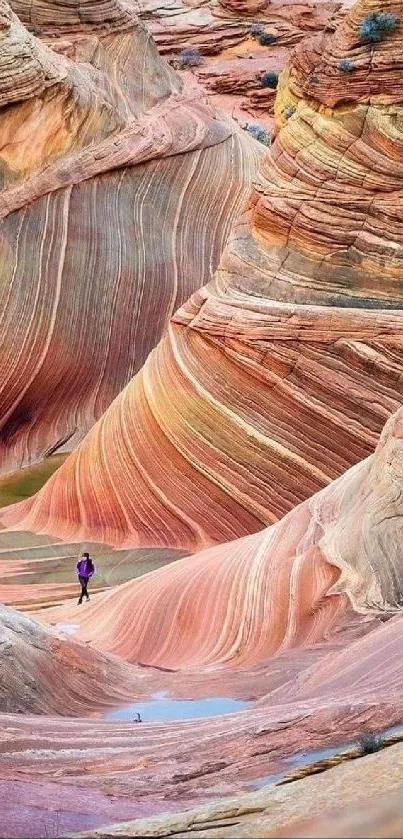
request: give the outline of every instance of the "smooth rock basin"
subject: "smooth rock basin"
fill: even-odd
[[[172,699],[163,692],[154,693],[151,701],[137,701],[108,712],[101,717],[107,720],[134,720],[138,711],[143,722],[178,720],[212,717],[244,710],[249,706],[251,702],[222,697],[217,697],[201,699],[179,700]]]

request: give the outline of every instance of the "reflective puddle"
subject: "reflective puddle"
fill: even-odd
[[[150,701],[139,701],[126,705],[102,715],[103,720],[116,720],[135,721],[138,713],[141,717],[143,722],[179,720],[212,717],[241,711],[247,708],[251,703],[246,701],[220,697],[186,700],[176,700],[171,698],[165,693],[155,693]]]

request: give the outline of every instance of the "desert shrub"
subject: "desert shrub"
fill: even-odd
[[[383,748],[383,739],[380,735],[376,735],[369,733],[360,736],[358,740],[358,746],[360,750],[361,755],[365,755],[377,752]]]
[[[261,87],[276,89],[278,84],[278,74],[274,72],[267,72],[261,77],[260,81]]]
[[[246,128],[247,132],[258,141],[267,146],[271,146],[271,135],[269,131],[265,129],[259,124],[249,124]]]
[[[194,47],[185,47],[179,55],[179,62],[181,67],[187,67],[196,66],[201,63],[201,57],[199,49]]]
[[[285,107],[284,112],[285,118],[288,119],[296,112],[296,106],[294,105],[289,105]]]
[[[361,23],[359,32],[361,41],[368,43],[376,43],[381,41],[389,35],[396,31],[400,23],[399,17],[396,14],[388,12],[373,12],[364,17]]]
[[[262,24],[257,23],[253,23],[250,28],[250,32],[251,36],[257,38],[264,34],[265,30],[265,26]]]
[[[353,62],[349,59],[344,58],[339,61],[337,66],[339,70],[343,72],[348,73],[352,72],[354,68],[354,66]]]
[[[262,46],[266,46],[274,44],[277,40],[277,36],[272,33],[263,32],[260,36],[259,38],[259,42]]]

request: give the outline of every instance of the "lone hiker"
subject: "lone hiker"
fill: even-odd
[[[78,605],[82,604],[83,596],[86,596],[88,602],[90,598],[87,589],[88,582],[95,572],[95,567],[93,562],[90,557],[88,552],[83,552],[76,566],[78,578],[81,586],[81,593],[78,601]]]

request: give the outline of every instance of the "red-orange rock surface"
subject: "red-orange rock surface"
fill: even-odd
[[[403,165],[396,81],[396,58],[403,49],[403,27],[389,38],[393,61],[383,67],[384,100],[351,102],[332,110],[319,99],[301,100],[264,159],[247,211],[235,226],[213,282],[196,293],[172,318],[168,334],[79,448],[35,497],[2,515],[6,524],[68,539],[87,538],[122,546],[167,545],[193,550],[254,532],[273,522],[371,452],[386,418],[401,404],[403,393],[401,370],[403,355],[403,214],[402,209]],[[340,72],[340,94],[351,85],[350,74]],[[361,3],[353,13],[362,17],[373,5]],[[348,20],[333,37],[339,48]],[[383,43],[365,49],[384,56]],[[312,47],[312,68],[316,68],[315,40]]]
[[[273,527],[229,544],[224,544],[184,559],[95,597],[83,614],[81,607],[70,606],[45,611],[43,620],[65,620],[80,624],[80,636],[102,650],[114,653],[132,662],[173,669],[225,666],[237,668],[256,665],[288,649],[307,647],[324,640],[347,621],[351,621],[351,606],[357,614],[392,613],[399,608],[403,579],[403,568],[400,561],[403,503],[397,490],[403,479],[403,414],[401,410],[387,423],[375,454],[350,470],[327,488],[296,508]],[[331,676],[323,680],[327,690]]]
[[[403,826],[403,807],[401,797],[401,780],[399,768],[403,752],[402,742],[377,752],[357,758],[352,751],[344,755],[345,759],[319,774],[308,775],[303,780],[281,787],[267,786],[258,793],[227,797],[180,812],[151,818],[120,822],[100,828],[91,833],[79,833],[80,838],[102,839],[142,837],[169,837],[183,839],[251,839],[354,839],[400,839]]]
[[[361,770],[347,772],[358,755],[353,743],[363,731],[379,731],[403,721],[402,632],[403,408],[388,419],[374,454],[378,430],[401,402],[403,256],[402,215],[399,56],[403,49],[403,29],[375,47],[353,46],[361,18],[375,7],[362,1],[336,33],[300,46],[290,71],[283,76],[276,108],[282,131],[263,163],[247,209],[234,229],[213,282],[196,292],[172,319],[167,335],[75,452],[36,496],[2,513],[5,524],[71,539],[45,556],[41,539],[7,531],[0,534],[0,595],[8,585],[10,601],[39,610],[35,620],[0,608],[0,699],[2,710],[31,712],[0,714],[0,794],[4,799],[0,835],[60,835],[86,826],[99,836],[170,835],[195,824],[195,837],[210,826],[200,811],[150,824],[108,827],[112,821],[246,792],[292,772],[296,754],[330,746],[346,751],[344,770],[321,783],[313,779],[255,794],[244,803],[211,805],[223,836],[243,835],[234,815],[248,811],[248,836],[259,836],[295,818],[322,813],[331,793],[359,801],[381,782],[373,754]],[[86,32],[84,2],[70,34],[60,20],[59,56],[28,36],[5,7],[4,55],[20,57],[8,95],[22,95],[24,105],[56,109],[59,84],[70,106],[78,147],[60,155],[63,131],[46,138],[47,165],[33,181],[4,167],[6,200],[25,200],[46,175],[47,217],[41,241],[41,267],[52,261],[60,235],[55,219],[68,231],[67,213],[51,217],[51,202],[73,186],[53,187],[65,174],[66,153],[96,167],[117,150],[132,153],[139,137],[131,133],[135,122],[148,153],[161,129],[170,167],[237,144],[206,104],[181,89],[127,121],[127,96],[102,83],[94,65],[76,58],[99,54],[96,18]],[[42,608],[72,592],[67,576],[78,539],[106,541],[119,546],[154,545],[205,550],[102,593],[92,593],[109,582],[98,564],[89,604]],[[245,711],[208,718],[134,722],[96,717],[102,708],[161,697],[223,696],[250,700]],[[367,93],[362,76],[337,75],[339,56],[356,51],[367,64]],[[383,763],[382,790],[401,784],[401,748]],[[24,221],[35,205],[28,204],[18,215],[14,246],[23,253],[30,229]],[[103,7],[115,38],[133,24],[114,20],[114,3]],[[174,133],[186,107],[196,134]],[[21,306],[22,281],[14,317],[29,319],[29,293]],[[105,174],[94,170],[92,203],[96,205]],[[91,822],[88,799],[103,819]],[[102,206],[120,202],[113,188]],[[157,187],[160,160],[152,156]],[[8,159],[26,161],[13,147]],[[387,5],[401,16],[403,3]],[[5,108],[9,119],[22,107]],[[33,3],[31,11],[42,15],[42,5]],[[43,328],[53,320],[43,313]]]
[[[224,107],[243,126],[255,120],[274,130],[273,105],[268,89],[260,88],[260,79],[264,72],[282,70],[293,46],[316,31],[321,31],[326,27],[333,28],[349,3],[335,0],[321,0],[300,3],[277,0],[210,0],[201,4],[192,0],[170,0],[169,4],[162,4],[157,0],[141,0],[139,13],[150,29],[161,52],[177,67],[181,50],[189,46],[200,50],[201,64],[190,69],[206,87],[208,87],[216,101],[222,104],[221,96],[225,93]],[[258,38],[250,35],[251,25],[257,22],[274,37],[272,44],[260,45]]]
[[[1,341],[0,382],[0,472],[5,472],[34,461],[59,446],[74,446],[146,359],[178,305],[211,274],[218,261],[232,221],[245,201],[261,148],[227,119],[219,117],[194,79],[181,80],[161,58],[147,30],[120,0],[62,6],[49,2],[37,4],[21,0],[14,5],[24,21],[41,34],[41,40],[29,34],[5,2],[1,1],[0,118],[0,273]]]

